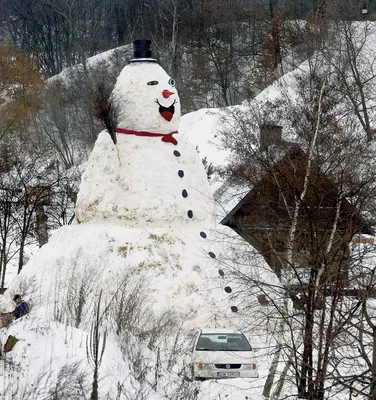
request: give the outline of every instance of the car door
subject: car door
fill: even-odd
[[[184,351],[183,366],[184,374],[190,378],[191,378],[191,367],[194,361],[194,349],[200,333],[196,331],[192,336],[185,347]]]

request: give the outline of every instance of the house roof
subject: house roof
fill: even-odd
[[[231,210],[224,216],[220,223],[233,228],[235,223],[234,216],[242,214],[246,215],[248,211],[243,209],[248,205],[252,203],[256,203],[258,199],[262,198],[262,194],[259,193],[261,187],[263,189],[263,182],[268,180],[269,171],[253,186],[248,185],[248,191],[246,189],[247,185],[232,185],[232,189],[241,189],[244,191],[238,193],[237,202],[233,202]],[[278,160],[273,166],[278,167],[285,166],[289,167],[294,164],[299,166],[301,162],[305,162],[306,154],[297,144],[289,143],[283,143],[284,155],[282,155],[281,147]],[[317,180],[323,183],[317,192],[321,192],[321,196],[327,197],[328,204],[333,197],[337,199],[338,192],[334,182],[317,167],[312,168],[316,168]],[[356,232],[365,234],[374,235],[375,233],[369,223],[361,216],[356,216],[356,223],[357,227]],[[348,199],[344,199],[342,203],[342,214],[352,215],[355,208]],[[299,179],[293,182],[299,187]],[[222,194],[222,200],[226,201],[226,197]],[[237,197],[233,195],[234,201]],[[313,193],[312,197],[318,193]],[[226,187],[223,192],[226,193]],[[312,201],[314,202],[315,198],[314,196]],[[322,208],[325,208],[324,203]],[[332,207],[330,204],[328,208]]]

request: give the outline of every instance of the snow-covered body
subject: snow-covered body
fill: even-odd
[[[100,134],[83,175],[76,207],[76,215],[78,223],[111,223],[136,227],[149,226],[160,227],[183,226],[194,221],[213,226],[214,220],[214,207],[212,195],[202,163],[196,150],[188,141],[186,137],[180,137],[178,130],[180,119],[180,101],[173,81],[156,62],[147,61],[131,63],[124,68],[118,78],[112,94],[112,100],[118,113],[118,130],[153,133],[164,135],[174,132],[175,143],[162,141],[161,137],[138,136],[134,134],[117,133],[117,150],[106,132]],[[190,210],[191,217],[186,216]]]
[[[93,243],[98,242],[92,249],[97,254],[96,259],[102,259],[101,254],[109,254],[102,262],[101,287],[113,287],[112,282],[121,280],[121,275],[126,272],[147,282],[150,296],[154,298],[154,309],[159,310],[170,308],[184,315],[195,309],[204,307],[211,308],[213,302],[208,301],[207,296],[212,297],[213,293],[202,291],[209,276],[219,276],[209,253],[213,255],[211,232],[215,227],[214,201],[204,168],[198,153],[186,137],[180,137],[178,130],[180,119],[180,101],[173,81],[159,65],[151,60],[133,62],[126,66],[118,77],[112,96],[112,101],[118,113],[117,146],[115,146],[106,130],[100,133],[82,178],[76,209],[77,222],[82,225],[91,224],[84,235]],[[175,141],[163,141],[164,135],[172,133]],[[146,133],[156,133],[162,136],[142,136]],[[114,225],[119,227],[114,238]],[[78,249],[72,250],[68,254],[78,253]],[[124,254],[126,248],[126,261]]]
[[[111,299],[125,277],[129,282],[143,281],[156,314],[169,308],[183,318],[193,310],[202,309],[203,320],[208,322],[209,315],[216,315],[222,301],[225,297],[216,261],[220,246],[214,233],[216,226],[214,202],[203,164],[195,147],[178,133],[180,118],[180,102],[174,82],[153,59],[136,59],[124,68],[117,79],[111,98],[117,117],[116,147],[107,131],[100,133],[83,174],[76,206],[76,218],[77,224],[60,229],[30,262],[16,280],[15,287],[27,286],[26,282],[34,282],[29,285],[35,312],[39,309],[51,319],[57,307],[63,309],[65,300],[71,286],[83,281],[90,287],[89,295],[94,299],[103,290],[104,299]],[[225,301],[221,315],[231,314],[229,304]],[[95,301],[88,299],[85,303],[89,312]],[[196,324],[201,317],[194,311]],[[211,278],[212,283],[209,291],[207,283]]]
[[[178,145],[162,142],[159,137],[142,137],[117,133],[118,143],[118,149],[121,165],[118,160],[117,151],[108,133],[104,131],[99,136],[82,179],[76,210],[76,218],[79,223],[100,223],[131,226],[132,227],[182,227],[195,221],[208,226],[213,226],[214,220],[214,205],[212,195],[202,163],[196,150],[184,137],[180,138],[177,134]],[[187,214],[190,209],[194,217],[189,218]]]
[[[162,228],[142,228],[93,224],[84,224],[64,227],[55,232],[49,241],[27,265],[12,286],[12,291],[23,290],[26,298],[31,298],[33,313],[52,320],[59,314],[63,320],[73,326],[75,315],[68,310],[69,296],[77,297],[79,288],[84,288],[86,298],[83,305],[81,327],[90,326],[94,301],[102,289],[104,303],[110,302],[113,297],[123,286],[128,285],[129,290],[141,284],[144,298],[155,315],[160,315],[169,310],[184,319],[189,315],[194,319],[189,326],[194,327],[214,316],[218,321],[231,313],[228,303],[224,301],[225,297],[218,272],[209,253],[219,247],[210,238],[211,232],[207,231],[207,238],[202,238],[196,228],[175,228],[167,230]]]

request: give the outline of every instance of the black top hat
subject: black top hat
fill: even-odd
[[[151,40],[135,40],[133,43],[133,51],[134,57],[131,61],[133,62],[138,61],[145,61],[156,62],[156,60],[152,59],[151,56],[151,50],[150,48],[151,44]]]

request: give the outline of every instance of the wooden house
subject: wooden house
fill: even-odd
[[[263,255],[266,261],[281,280],[285,271],[292,271],[293,277],[300,288],[308,283],[310,274],[325,263],[325,274],[321,277],[328,289],[339,276],[345,288],[348,274],[350,255],[349,244],[355,234],[374,234],[355,207],[343,197],[334,182],[316,165],[312,164],[305,197],[300,201],[304,186],[307,162],[307,155],[300,146],[294,143],[284,142],[281,138],[282,126],[266,126],[261,133],[260,144],[262,151],[269,151],[271,146],[278,149],[280,156],[265,172],[238,204],[228,213],[221,223],[233,229]],[[287,256],[287,246],[297,201],[299,201],[299,212],[294,238],[293,255],[292,259]],[[332,243],[331,250],[327,252],[328,242]]]

